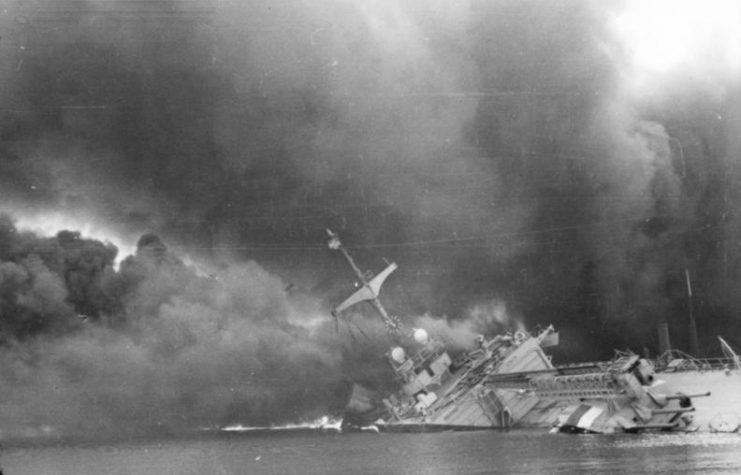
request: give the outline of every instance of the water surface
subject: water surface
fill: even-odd
[[[741,434],[720,434],[578,435],[549,434],[541,432],[481,432],[418,434],[339,433],[301,431],[270,433],[210,433],[184,439],[105,445],[90,444],[82,445],[8,446],[2,461],[5,475],[157,474],[270,475],[298,474],[309,475],[387,474],[412,475],[490,474],[561,474],[584,473],[634,474],[647,473],[694,473],[741,474]]]

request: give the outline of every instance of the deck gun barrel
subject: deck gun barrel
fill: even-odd
[[[671,395],[665,396],[666,401],[667,400],[672,400],[688,398],[705,397],[709,397],[712,393],[708,391],[709,392],[697,394],[685,394]]]

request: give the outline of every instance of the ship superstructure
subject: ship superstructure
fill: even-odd
[[[518,390],[490,387],[486,382],[491,375],[509,372],[531,372],[554,368],[541,346],[543,340],[555,334],[553,327],[548,327],[535,337],[525,332],[518,332],[513,335],[498,335],[491,339],[480,339],[477,348],[461,355],[454,363],[440,341],[429,337],[424,330],[417,329],[415,341],[421,346],[416,353],[408,356],[402,348],[397,346],[390,351],[389,358],[401,387],[400,391],[384,399],[383,403],[391,416],[379,422],[393,428],[408,430],[497,428],[508,428],[517,424],[519,420],[527,414],[538,401],[529,395],[523,397]]]
[[[336,234],[328,230],[330,237],[329,248],[342,252],[361,282],[362,287],[333,310],[333,315],[339,319],[343,311],[363,301],[369,301],[380,315],[394,343],[387,354],[399,390],[384,397],[375,397],[372,391],[356,385],[348,404],[347,420],[356,425],[372,425],[385,431],[411,431],[505,429],[516,427],[546,427],[567,432],[589,432],[606,433],[618,431],[671,430],[694,429],[689,413],[695,410],[690,395],[675,390],[665,382],[656,380],[651,363],[635,355],[625,354],[609,363],[555,367],[543,349],[558,343],[558,334],[551,325],[532,334],[522,330],[488,338],[479,335],[476,346],[452,359],[441,340],[421,328],[405,330],[400,319],[390,314],[379,300],[381,285],[398,266],[393,262],[375,276],[364,274],[358,267]]]

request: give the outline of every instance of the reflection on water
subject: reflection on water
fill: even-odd
[[[3,466],[6,475],[155,474],[273,475],[282,474],[380,474],[421,475],[511,473],[545,474],[604,473],[741,473],[741,434],[653,434],[649,435],[581,436],[518,431],[508,433],[488,432],[413,434],[338,433],[323,431],[282,432],[278,433],[206,433],[196,438],[111,445],[12,446],[5,451]]]

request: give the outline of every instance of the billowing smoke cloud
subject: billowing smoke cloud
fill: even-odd
[[[505,301],[493,300],[488,302],[480,302],[467,309],[462,319],[450,319],[438,318],[427,315],[420,316],[413,319],[415,327],[422,328],[434,335],[443,342],[450,352],[470,350],[478,339],[482,336],[515,332],[526,329],[521,317],[512,315],[508,312]]]
[[[36,1],[5,4],[1,14],[0,172],[4,209],[19,217],[57,211],[131,237],[153,229],[170,248],[163,251],[154,237],[115,271],[113,249],[69,233],[50,238],[3,237],[23,249],[3,250],[3,340],[7,358],[19,358],[10,377],[34,378],[54,395],[55,380],[68,381],[62,363],[77,361],[70,349],[88,349],[100,366],[83,370],[105,382],[134,366],[132,387],[173,408],[169,418],[141,417],[171,427],[189,405],[196,422],[209,410],[219,422],[280,420],[288,407],[310,414],[338,377],[380,378],[382,333],[377,324],[357,319],[375,343],[349,345],[364,358],[350,359],[345,343],[308,324],[323,325],[323,309],[343,298],[348,272],[341,258],[322,248],[327,226],[340,232],[361,265],[376,268],[382,254],[401,264],[384,288],[389,307],[399,314],[448,316],[426,322],[467,336],[499,327],[477,324],[470,310],[501,302],[518,323],[553,323],[561,329],[563,358],[610,357],[610,347],[656,348],[655,324],[668,321],[678,347],[684,346],[688,304],[685,275],[690,274],[703,351],[711,351],[714,333],[738,331],[741,301],[733,287],[741,273],[738,228],[739,86],[712,65],[678,72],[644,95],[634,91],[628,55],[611,24],[625,2],[443,1],[199,2]],[[208,378],[189,384],[182,375],[209,366],[216,380],[235,381],[234,392]],[[179,260],[206,254],[216,271],[197,271]],[[121,413],[132,410],[111,392],[92,392],[96,398],[120,403]],[[30,385],[22,385],[7,400],[21,401]],[[289,378],[302,383],[301,393],[282,384]],[[33,361],[43,363],[44,371],[31,371]]]
[[[18,233],[8,218],[3,218],[0,285],[3,344],[0,349],[3,434],[16,437],[35,430],[63,436],[130,435],[146,433],[169,433],[236,423],[268,424],[317,417],[337,410],[343,403],[345,346],[321,327],[326,321],[293,306],[281,281],[253,262],[227,267],[212,276],[199,276],[193,267],[185,266],[154,234],[141,237],[136,254],[125,258],[117,272],[112,267],[116,249],[65,230],[53,238],[39,238],[29,233]]]

